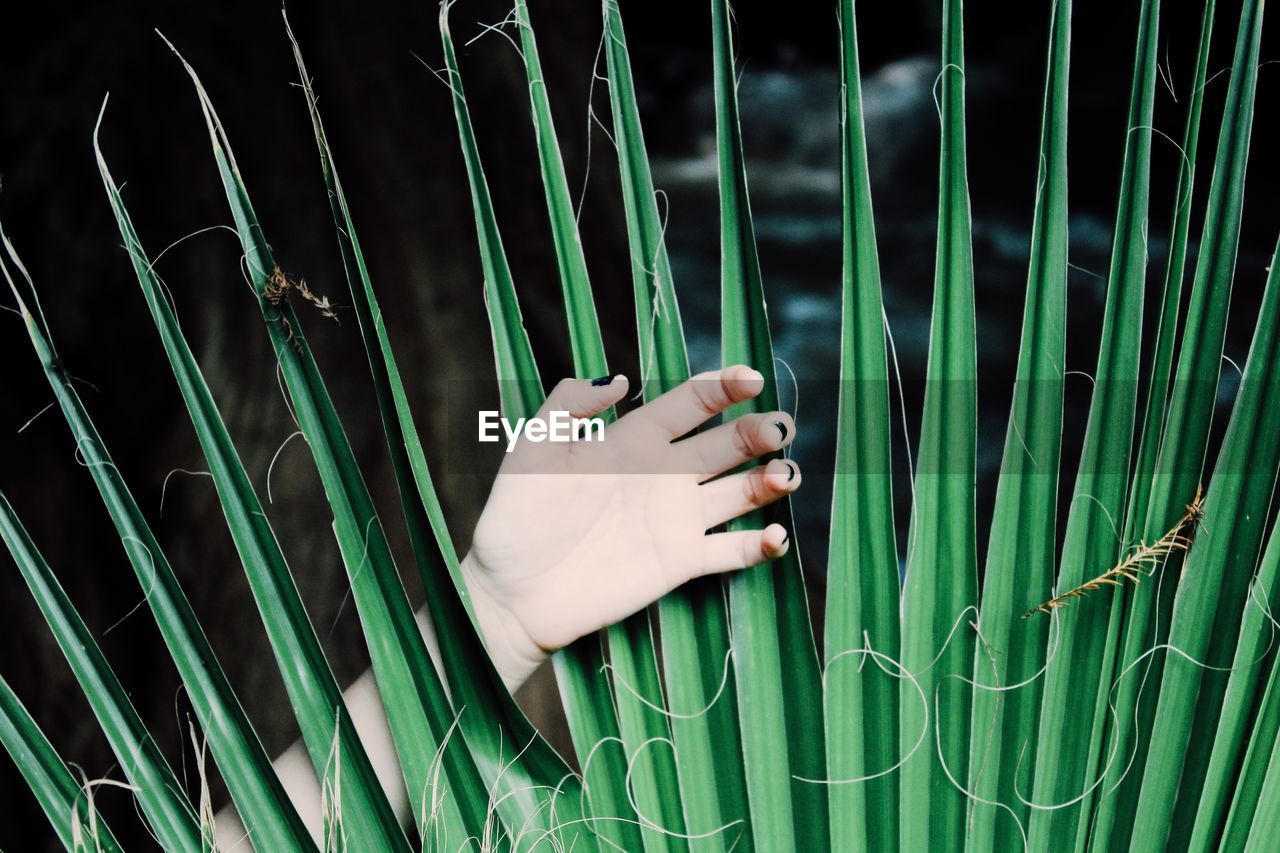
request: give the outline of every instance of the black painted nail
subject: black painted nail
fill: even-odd
[[[784,529],[784,534],[782,539],[779,543],[779,548],[786,544],[789,538],[789,531]]]
[[[785,442],[788,435],[788,430],[784,422],[780,420],[774,421],[774,426],[778,429],[781,435],[781,440]]]
[[[787,482],[791,482],[794,478],[796,474],[797,469],[793,462],[786,462],[788,470],[788,475]]]
[[[591,380],[591,385],[597,387],[601,387],[610,385],[618,377],[623,374],[612,374],[607,376],[602,377]]]

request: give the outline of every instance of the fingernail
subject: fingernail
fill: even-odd
[[[612,374],[591,380],[590,384],[595,387],[601,387],[610,385],[617,378],[623,374]]]
[[[780,541],[778,547],[780,548],[786,544],[789,538],[789,532],[784,527],[784,533],[783,537]]]
[[[787,465],[788,473],[787,482],[791,482],[794,478],[797,470],[795,465],[789,461],[785,463]]]
[[[774,422],[774,426],[778,429],[781,435],[781,439],[784,443],[789,435],[788,430],[785,424],[781,419]]]

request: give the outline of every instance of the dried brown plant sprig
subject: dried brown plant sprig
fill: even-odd
[[[341,322],[334,311],[335,307],[327,296],[318,296],[310,288],[305,279],[291,279],[276,265],[264,285],[262,294],[264,299],[278,309],[287,298],[290,292],[295,292],[321,312],[322,316]],[[287,334],[287,340],[292,342],[294,338],[292,327],[287,318],[282,313],[280,317]]]
[[[1122,586],[1125,580],[1137,585],[1143,577],[1150,577],[1168,557],[1177,552],[1185,552],[1191,548],[1196,530],[1201,523],[1204,515],[1202,486],[1198,486],[1194,499],[1186,507],[1186,512],[1171,529],[1155,542],[1150,544],[1143,542],[1117,564],[1100,575],[1048,600],[1023,614],[1023,620],[1039,612],[1048,614],[1071,603],[1073,599],[1084,597],[1089,592],[1101,589],[1103,585]]]

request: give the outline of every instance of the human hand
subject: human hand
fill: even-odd
[[[625,618],[693,578],[752,566],[782,556],[789,547],[788,532],[777,523],[763,529],[713,533],[707,531],[794,491],[802,482],[797,464],[777,458],[767,464],[719,478],[722,473],[789,445],[796,434],[793,420],[784,412],[745,415],[702,433],[676,441],[714,415],[761,392],[762,374],[741,365],[701,374],[605,427],[603,441],[535,442],[522,436],[502,464],[461,568],[494,663],[510,690],[521,685],[546,656],[580,637]],[[537,414],[544,420],[557,410],[581,419],[601,413],[623,398],[630,386],[620,374],[609,381],[565,380],[558,384]]]

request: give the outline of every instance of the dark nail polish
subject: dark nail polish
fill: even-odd
[[[778,420],[774,422],[774,426],[778,429],[781,435],[781,440],[785,442],[789,433],[784,421]]]
[[[591,385],[597,387],[609,386],[620,374],[612,374],[607,376],[602,377],[591,380]]]
[[[789,531],[784,529],[784,534],[782,539],[779,544],[779,548],[786,544],[789,538]]]
[[[788,473],[787,482],[791,482],[794,478],[796,474],[797,469],[795,465],[790,462],[786,462]]]

